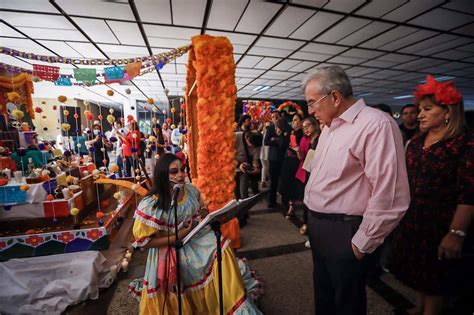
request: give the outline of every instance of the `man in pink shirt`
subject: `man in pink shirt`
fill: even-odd
[[[315,295],[315,310],[317,314],[366,314],[366,278],[368,266],[367,256],[383,243],[384,239],[398,224],[408,207],[410,199],[402,136],[396,122],[380,110],[369,108],[362,99],[354,99],[350,81],[342,68],[335,66],[318,68],[308,75],[304,82],[305,95],[309,112],[324,125],[311,166],[311,174],[305,189],[304,201],[310,210],[309,227],[309,239],[311,244],[314,266],[313,274]]]

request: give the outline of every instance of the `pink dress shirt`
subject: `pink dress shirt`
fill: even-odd
[[[361,98],[337,118],[333,119],[330,127],[325,127],[322,131],[312,164],[310,177],[305,189],[304,201],[310,210],[325,213],[331,213],[363,216],[362,223],[352,239],[352,243],[362,252],[371,253],[382,243],[384,239],[396,226],[402,218],[409,205],[410,197],[403,143],[401,133],[395,121],[385,113],[377,109],[369,108]]]

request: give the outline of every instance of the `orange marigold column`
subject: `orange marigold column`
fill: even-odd
[[[187,121],[189,129],[189,136],[188,140],[190,147],[189,157],[191,165],[193,181],[201,192],[204,198],[209,204],[209,208],[211,212],[218,209],[234,198],[235,180],[234,181],[236,163],[235,158],[235,108],[236,100],[235,67],[232,44],[226,37],[214,37],[207,35],[200,35],[192,38],[192,47],[189,53],[189,57],[187,73],[187,108]],[[240,247],[239,223],[237,219],[233,219],[222,227],[223,236],[231,240],[234,248]]]

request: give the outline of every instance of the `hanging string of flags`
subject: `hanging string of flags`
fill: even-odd
[[[0,47],[0,53],[32,60],[46,61],[52,63],[68,60],[65,64],[98,65],[112,64],[113,66],[103,68],[103,72],[99,73],[95,68],[74,68],[74,75],[60,74],[60,68],[55,66],[33,64],[33,71],[23,68],[0,63],[0,67],[12,73],[24,72],[32,74],[38,80],[51,81],[60,86],[70,86],[75,85],[86,86],[90,86],[98,84],[108,84],[131,80],[135,77],[149,73],[155,70],[159,71],[168,63],[183,55],[189,50],[190,46],[183,46],[164,53],[145,57],[122,59],[112,59],[108,60],[102,59],[89,59],[85,60],[58,57],[37,55],[31,53],[27,53],[4,47]],[[105,82],[97,81],[98,77],[103,77]],[[73,84],[72,79],[73,77],[77,82]],[[82,63],[76,63],[78,60]]]

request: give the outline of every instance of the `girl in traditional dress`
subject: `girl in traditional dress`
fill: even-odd
[[[185,183],[185,169],[181,161],[174,154],[166,153],[157,162],[154,172],[154,185],[149,195],[141,201],[134,215],[135,221],[133,228],[133,233],[136,239],[134,246],[149,250],[144,278],[135,280],[130,285],[128,290],[140,300],[140,314],[178,314],[176,267],[177,254],[174,249],[175,235],[174,211],[170,207],[172,193],[174,184],[184,185],[179,194],[177,208],[179,239],[183,239],[207,212],[199,192],[195,186]],[[196,235],[178,251],[180,266],[179,278],[181,282],[183,314],[219,314],[218,281],[216,254],[216,240],[213,231],[207,226]],[[254,304],[261,291],[261,284],[252,274],[249,268],[243,261],[236,258],[228,240],[223,240],[222,245],[222,259],[224,307],[225,314],[261,314]]]

